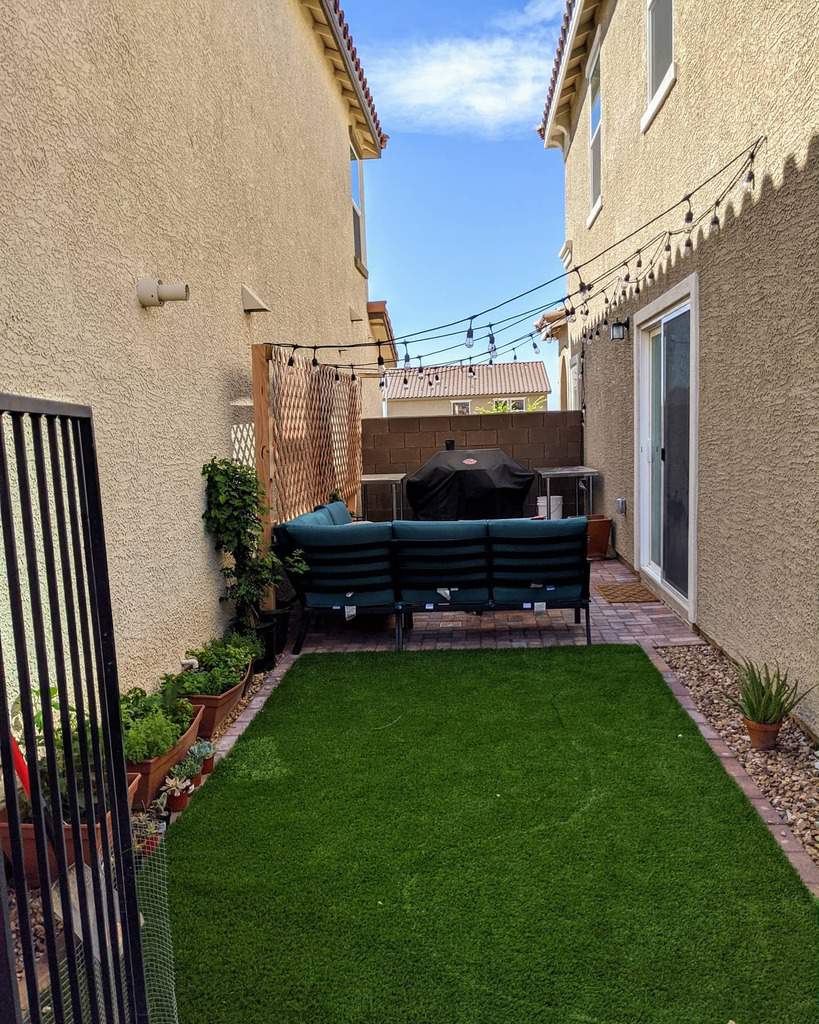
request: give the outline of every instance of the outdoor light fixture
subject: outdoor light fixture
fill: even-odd
[[[621,341],[625,339],[625,336],[629,326],[629,318],[627,317],[621,321],[613,321],[610,328],[610,339],[613,341]]]

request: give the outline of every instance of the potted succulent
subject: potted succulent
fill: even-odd
[[[201,785],[202,779],[202,764],[200,760],[189,752],[187,756],[174,767],[171,774],[175,778],[185,778],[190,781],[194,789]]]
[[[202,773],[205,777],[212,772],[214,767],[214,759],[216,751],[216,746],[208,740],[204,739],[200,739],[190,747],[190,755],[196,757],[201,763],[202,769]]]
[[[740,670],[740,693],[738,699],[731,698],[731,702],[740,712],[750,738],[751,748],[758,750],[769,750],[775,748],[781,725],[810,690],[799,692],[797,683],[789,685],[787,672],[781,673],[778,665],[772,673],[766,664],[759,666],[745,659]]]
[[[180,698],[166,686],[155,693],[147,694],[142,688],[133,688],[121,696],[120,706],[123,734],[123,742],[127,772],[139,773],[140,779],[136,793],[136,803],[147,807],[158,792],[163,779],[172,765],[177,763],[195,740],[203,712],[201,708],[194,709],[190,702]]]
[[[166,776],[162,790],[166,798],[166,806],[169,813],[178,813],[184,810],[187,806],[194,789],[193,784],[189,778],[179,777],[175,775]]]
[[[268,512],[263,490],[253,469],[228,459],[213,459],[204,466],[202,472],[206,479],[206,507],[203,517],[207,531],[214,537],[216,550],[225,554],[228,560],[222,571],[226,584],[223,600],[234,603],[237,618],[244,629],[255,632],[263,646],[263,653],[258,657],[256,666],[259,671],[267,671],[275,665],[277,636],[286,635],[289,608],[267,612],[262,609],[271,589],[284,581],[287,573],[302,573],[307,569],[298,551],[281,560],[273,551],[263,551],[263,521]]]
[[[255,659],[262,653],[262,646],[256,635],[232,633],[223,639],[211,640],[201,648],[189,650],[186,657],[193,666],[180,673],[164,676],[163,689],[177,698],[184,698],[202,711],[198,734],[202,738],[209,739],[239,703],[251,678]]]

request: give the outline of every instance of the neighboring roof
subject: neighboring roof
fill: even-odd
[[[384,299],[367,302],[368,317],[372,333],[376,341],[384,342],[388,350],[384,357],[390,359],[394,365],[397,361],[398,355],[394,340],[394,333],[387,307],[387,303]]]
[[[406,372],[402,369],[389,370],[386,374],[386,393],[388,400],[416,399],[453,399],[485,396],[498,397],[521,397],[532,394],[551,394],[551,389],[545,366],[542,361],[526,361],[475,365],[475,377],[469,375],[468,366],[428,367],[420,375],[415,367],[406,371],[408,386],[404,388],[403,381]],[[431,376],[434,384],[428,384]],[[437,373],[439,381],[433,380]]]
[[[597,15],[602,0],[565,0],[565,10],[557,43],[554,61],[541,122],[537,129],[546,146],[557,144],[551,136],[551,129],[558,115],[570,111],[574,96],[578,91],[577,84],[582,76],[584,63],[592,44]]]
[[[563,320],[566,315],[566,310],[562,308],[550,310],[545,312],[535,321],[534,326],[537,331],[542,332],[549,326],[557,321]]]
[[[387,144],[388,137],[382,130],[374,102],[343,11],[338,0],[301,0],[302,5],[308,10],[313,20],[313,27],[325,45],[325,52],[351,111],[355,127],[367,135],[364,156],[377,157]]]

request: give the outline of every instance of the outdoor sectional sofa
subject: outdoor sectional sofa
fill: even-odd
[[[291,579],[303,607],[302,623],[293,651],[299,653],[313,618],[318,614],[335,614],[349,619],[360,613],[395,613],[395,646],[401,651],[404,629],[412,628],[413,612],[574,609],[576,624],[584,610],[587,643],[591,643],[589,609],[589,563],[587,557],[587,520],[582,517],[559,520],[512,519],[464,521],[397,521],[381,523],[353,522],[344,502],[335,502],[276,527],[276,543],[282,554],[301,549],[309,572]]]

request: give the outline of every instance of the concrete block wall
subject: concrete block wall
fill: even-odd
[[[402,473],[411,475],[438,451],[444,448],[446,440],[453,439],[457,448],[500,448],[526,468],[550,466],[575,465],[582,462],[581,414],[577,412],[548,412],[542,413],[374,418],[362,420],[363,470],[364,474]],[[391,518],[391,497],[389,485],[368,486],[368,517],[377,521]],[[565,487],[567,500],[573,501],[574,487]],[[533,488],[528,505],[529,510],[534,509],[535,492]],[[411,519],[411,511],[405,500],[404,516]],[[558,486],[553,493],[563,493]]]

